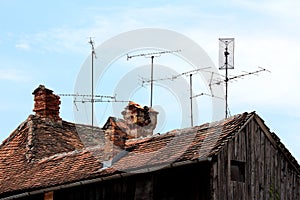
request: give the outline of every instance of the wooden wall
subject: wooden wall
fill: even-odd
[[[115,200],[163,200],[161,199],[170,200],[205,200],[209,199],[210,192],[209,191],[209,182],[210,168],[209,163],[202,162],[202,163],[166,169],[144,174],[138,174],[131,176],[113,180],[109,180],[93,184],[85,185],[72,188],[54,191],[54,200],[57,199],[88,200],[106,200],[110,199]]]
[[[278,200],[284,200],[288,199],[293,200],[300,199],[300,178],[293,168],[287,161],[284,156],[270,141],[263,131],[258,125],[257,121],[253,118],[244,128],[241,132],[234,137],[232,141],[228,142],[222,150],[221,150],[214,163],[211,172],[211,185],[212,199],[220,200],[221,199],[237,199],[241,200],[256,199],[263,200],[267,199]],[[233,160],[245,162],[245,181],[233,181],[231,177],[231,160]]]

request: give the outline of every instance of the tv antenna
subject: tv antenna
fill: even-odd
[[[241,78],[245,76],[258,74],[259,73],[265,71],[270,72],[270,71],[264,68],[260,67],[258,67],[259,69],[255,71],[251,72],[246,72],[246,73],[234,76],[228,78],[228,81],[235,80],[233,79]],[[223,83],[224,82],[226,81],[224,80],[220,80],[213,82],[212,83],[212,78],[211,81],[210,86],[213,85],[219,85]]]
[[[151,80],[154,82],[161,81],[169,80],[173,81],[178,78],[184,75],[187,75],[191,73],[197,73],[199,71],[204,70],[209,68],[211,67],[204,67],[206,68],[201,68],[193,70],[186,72],[181,73],[176,75],[174,75],[170,77],[155,79]],[[142,77],[141,76],[142,86],[146,83],[150,83],[151,81],[150,79],[146,79]]]
[[[83,103],[95,101],[93,102],[118,102],[115,96],[99,95],[93,95],[93,97],[89,94],[58,94],[58,96],[70,97],[74,97],[73,103],[76,108],[77,112],[78,111],[77,102]],[[77,100],[78,97],[81,97],[81,100]],[[106,99],[108,100],[105,100]]]
[[[225,75],[225,80],[220,80],[213,82],[212,79],[213,80],[211,76],[211,80],[209,86],[211,87],[211,85],[219,85],[223,83],[224,81],[226,85],[227,88],[228,86],[228,82],[235,79],[245,77],[243,76],[254,75],[264,71],[270,72],[270,71],[264,68],[260,67],[257,67],[260,69],[252,72],[246,72],[246,73],[234,76],[228,78],[228,76],[226,77]],[[225,116],[227,119],[228,115],[228,111],[229,111],[228,105],[228,101],[226,98],[225,102],[226,100],[226,105]]]
[[[186,72],[184,72],[178,75],[172,77],[172,81],[173,80],[181,76],[187,75],[186,76],[190,75],[189,76],[190,86],[189,91],[190,89],[190,113],[191,127],[193,127],[193,120],[194,122],[193,117],[193,97],[192,82],[192,78],[193,74],[198,73],[198,71],[204,70],[209,68],[211,67],[204,67],[206,68],[201,68],[193,70]]]
[[[194,98],[205,95],[213,97],[219,98],[221,97],[217,97],[212,94],[212,95],[205,93],[201,93],[193,96],[192,83],[192,78],[193,74],[198,73],[200,71],[211,68],[212,67],[204,67],[206,68],[201,68],[185,72],[181,73],[182,74],[175,75],[171,77],[158,79],[152,80],[152,82],[157,81],[171,80],[172,81],[184,75],[189,76],[190,86],[189,90],[190,92],[190,117],[191,125],[193,128],[193,98]],[[151,82],[151,80],[142,80],[142,84]]]
[[[234,69],[234,38],[219,38],[219,69],[221,70],[225,70],[225,80],[219,81],[212,83],[212,77],[211,80],[210,87],[214,84],[220,84],[225,81],[225,118],[228,118],[228,110],[229,112],[228,105],[228,83],[229,81],[249,75],[256,74],[263,71],[269,71],[263,68],[259,68],[261,69],[253,72],[250,72],[243,74],[231,77],[228,77],[228,69]]]
[[[220,70],[224,70],[225,69],[225,110],[225,118],[229,117],[228,116],[228,80],[229,82],[228,75],[228,69],[234,69],[234,38],[219,38],[219,68]]]
[[[151,58],[151,68],[150,85],[150,108],[152,108],[153,96],[153,69],[154,71],[153,67],[154,57],[159,57],[163,54],[167,54],[172,53],[179,52],[182,50],[171,50],[169,51],[163,51],[157,52],[145,53],[133,55],[128,55],[127,53],[127,60],[131,59],[135,57],[139,57],[142,56],[146,58]]]
[[[91,46],[91,100],[92,106],[91,111],[92,111],[91,113],[92,127],[92,131],[93,133],[94,121],[94,57],[95,59],[97,58],[96,55],[94,47],[94,40],[93,42],[92,37],[90,37],[88,42]]]
[[[97,58],[95,51],[94,44],[94,40],[93,42],[92,37],[89,37],[89,41],[88,42],[91,46],[91,62],[92,60],[91,67],[91,94],[58,94],[58,96],[69,97],[74,97],[73,102],[76,109],[78,112],[77,102],[82,103],[86,103],[88,102],[92,104],[92,110],[91,108],[92,114],[91,116],[92,120],[91,124],[92,128],[92,132],[93,132],[94,124],[94,103],[97,102],[109,102],[113,103],[120,102],[130,102],[127,100],[119,100],[116,98],[116,94],[113,96],[106,95],[102,95],[94,94],[94,59]],[[82,99],[78,99],[79,96]]]

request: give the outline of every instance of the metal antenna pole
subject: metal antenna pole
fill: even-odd
[[[193,94],[192,91],[192,74],[190,74],[190,107],[191,117],[190,115],[191,119],[191,127],[193,127],[193,106],[192,103],[193,105],[193,101],[192,94]]]
[[[224,54],[225,56],[225,118],[228,118],[228,55],[229,55],[227,42],[225,43],[226,45]]]
[[[92,104],[92,116],[91,114],[92,118],[92,131],[93,133],[94,121],[94,51],[92,51],[92,64],[91,68],[92,66],[91,72],[92,70],[92,87],[91,85],[92,94],[91,92],[92,96],[91,102]]]
[[[150,93],[151,91],[150,98],[150,108],[152,108],[152,104],[153,94],[153,64],[154,56],[151,56],[151,89]]]
[[[92,127],[92,131],[93,133],[94,121],[94,55],[95,57],[94,43],[91,38],[90,36],[89,45],[90,43],[92,50],[92,52],[91,57],[92,55],[91,62],[92,60],[91,67],[91,90],[92,98],[91,96],[92,110],[91,116],[92,124],[91,122]]]
[[[150,91],[151,89],[150,94],[150,108],[152,108],[153,98],[153,68],[154,56],[151,56],[151,78],[150,81],[151,87]]]
[[[219,60],[219,69],[221,70],[225,69],[225,81],[224,79],[225,85],[225,118],[228,118],[228,80],[229,82],[228,73],[228,69],[234,69],[234,60],[233,62],[234,54],[234,38],[219,38],[219,44],[220,52],[219,50],[220,55]],[[223,47],[224,49],[226,51],[223,51]],[[222,55],[221,53],[222,50]],[[224,59],[225,57],[225,61]]]
[[[134,55],[130,55],[132,56],[127,55],[127,60],[128,60],[134,57],[145,56],[143,57],[149,58],[150,55],[151,61],[151,69],[150,86],[151,84],[150,93],[150,108],[152,108],[153,102],[153,71],[154,71],[153,67],[154,57],[157,57],[163,55],[161,54],[173,53],[181,51],[182,50],[174,50],[170,51],[163,51],[159,52],[145,53]]]

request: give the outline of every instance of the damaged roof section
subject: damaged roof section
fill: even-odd
[[[12,133],[8,139],[4,141],[0,147],[0,183],[1,192],[16,191],[28,188],[34,188],[49,185],[54,185],[75,180],[86,178],[88,172],[92,174],[102,168],[101,162],[99,162],[100,156],[99,152],[101,149],[97,152],[98,158],[84,145],[76,130],[75,124],[63,121],[57,124],[52,122],[48,122],[37,116],[30,115],[27,120]],[[87,136],[93,144],[99,144],[103,143],[103,133],[92,140],[92,136]],[[89,126],[84,133],[90,133]]]
[[[106,145],[113,144],[105,139],[105,130],[97,128],[95,135],[91,135],[90,126],[80,125],[82,133],[87,133],[84,137],[78,135],[76,128],[77,124],[64,121],[56,124],[52,121],[48,121],[37,116],[30,115],[26,121],[12,133],[10,137],[0,146],[0,181],[2,193],[48,187],[66,183],[98,177],[110,175],[124,171],[137,171],[143,168],[152,168],[156,166],[189,160],[196,160],[202,157],[211,156],[216,153],[224,142],[226,137],[232,134],[253,114],[244,113],[236,116],[223,122],[217,123],[212,127],[208,124],[180,130],[176,130],[160,135],[156,134],[148,137],[131,139],[127,139],[123,148],[114,145],[112,151],[116,153],[111,157],[105,157],[107,152]],[[215,131],[219,131],[221,127],[222,134],[217,137],[218,141],[215,144],[213,138],[208,139]],[[112,160],[110,167],[103,168],[103,163],[110,159]],[[85,136],[90,145],[86,146],[82,140]],[[205,147],[208,152],[198,150]],[[204,142],[212,141],[207,145],[203,146]],[[206,153],[199,156],[200,152]]]

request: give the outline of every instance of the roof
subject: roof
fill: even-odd
[[[125,150],[116,149],[117,154],[109,165],[105,164],[104,159],[106,151],[105,135],[102,129],[94,127],[92,132],[91,127],[86,125],[80,125],[64,121],[58,122],[48,121],[34,115],[30,115],[0,146],[0,197],[19,193],[30,190],[34,190],[96,178],[110,176],[117,173],[143,170],[159,166],[166,165],[188,161],[197,161],[217,155],[218,153],[230,138],[236,134],[249,120],[255,117],[259,121],[263,123],[260,117],[253,112],[240,114],[218,122],[204,124],[200,126],[171,131],[164,134],[156,134],[150,137],[127,140]],[[271,134],[278,146],[291,162],[300,169],[299,165],[275,134]]]

